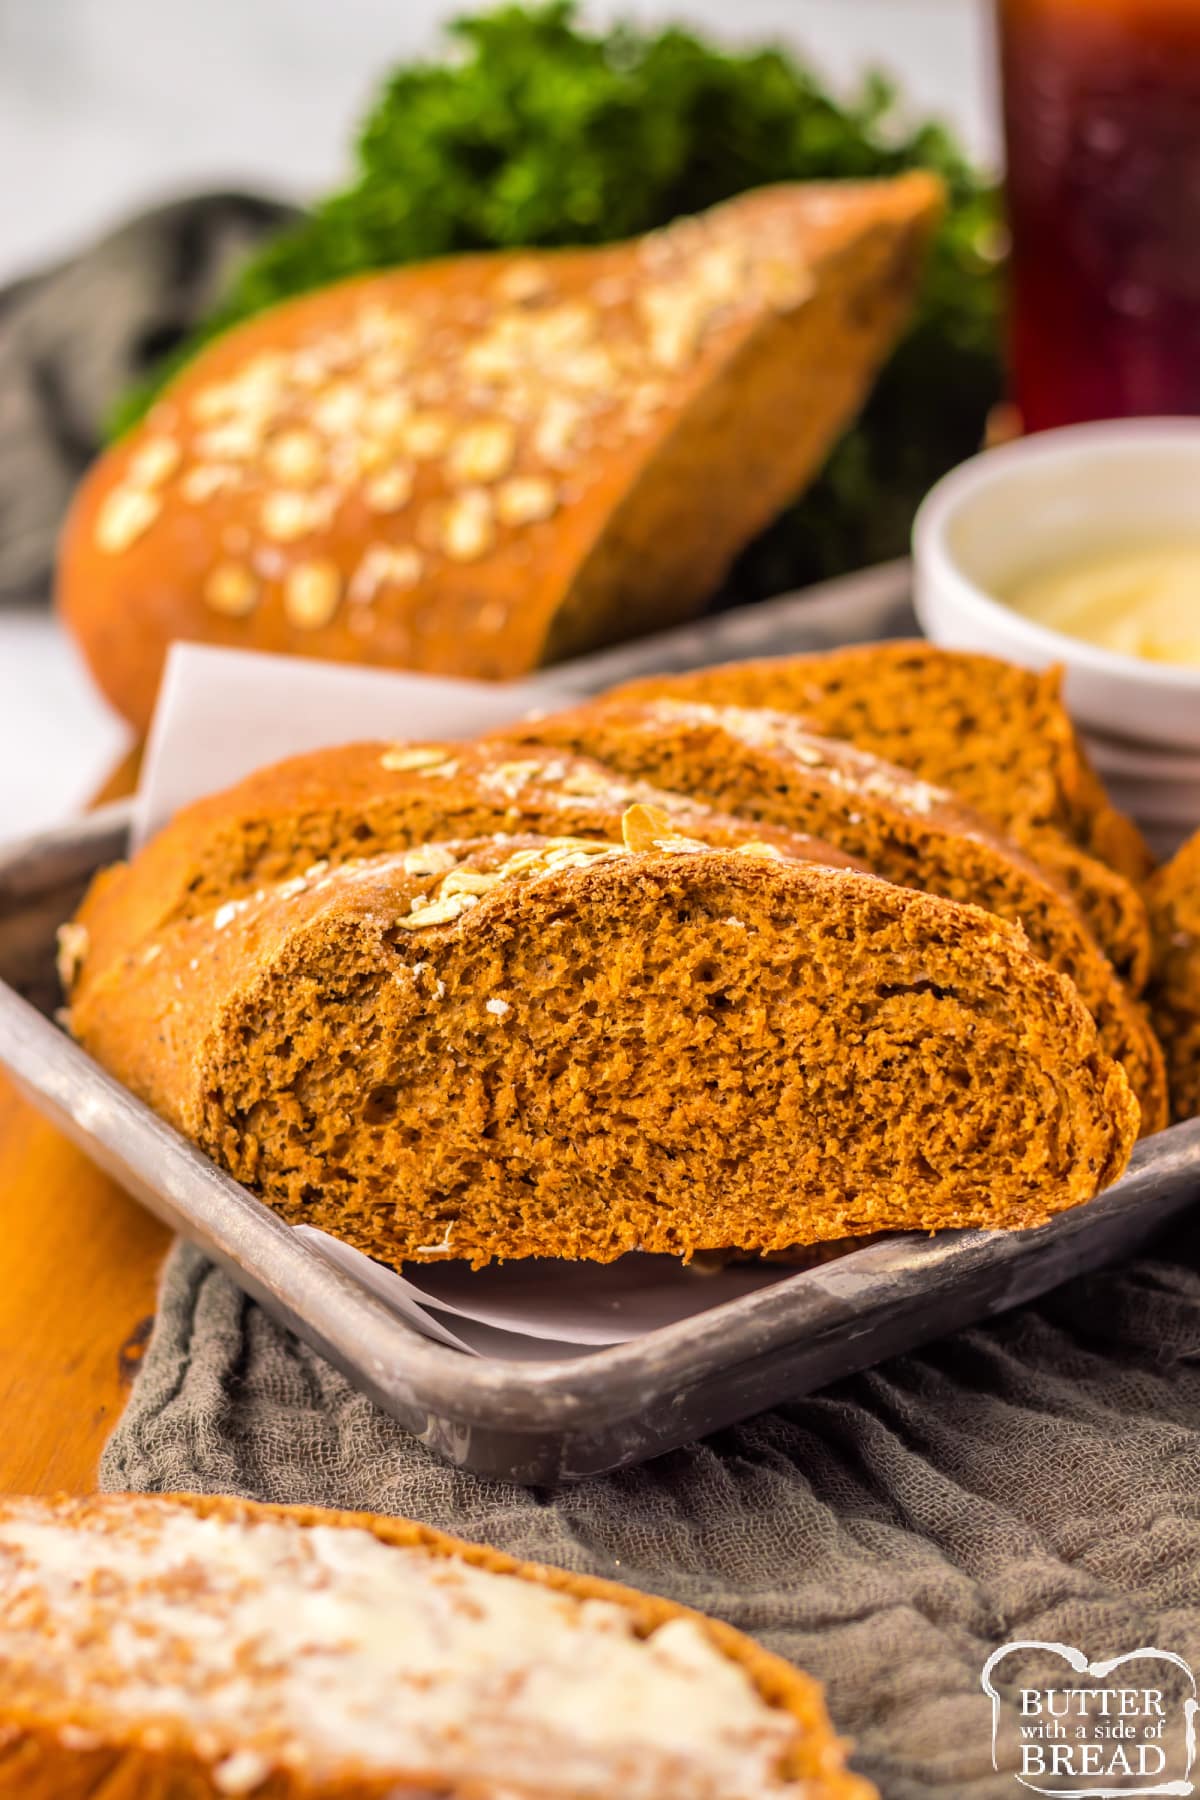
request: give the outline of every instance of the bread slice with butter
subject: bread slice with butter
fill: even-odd
[[[278,306],[213,342],[171,384],[144,424],[102,457],[83,483],[65,530],[58,574],[58,604],[106,695],[139,728],[147,724],[167,647],[174,638],[496,679],[689,618],[716,587],[736,551],[801,490],[860,403],[907,316],[942,200],[935,178],[913,173],[889,181],[762,188],[633,242],[598,249],[470,255],[353,279]]]
[[[128,1496],[0,1502],[0,1800],[231,1800],[232,1795],[273,1800],[873,1800],[875,1789],[847,1769],[817,1683],[726,1625],[615,1584],[527,1563],[398,1519],[217,1498]]]

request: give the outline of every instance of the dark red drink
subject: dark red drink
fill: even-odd
[[[1015,395],[1027,429],[1126,415],[1200,414],[1200,0],[998,0],[1013,251],[1011,354]]]

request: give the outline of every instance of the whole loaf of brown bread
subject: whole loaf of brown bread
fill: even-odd
[[[139,728],[148,722],[167,645],[175,638],[497,679],[689,617],[716,587],[736,551],[800,491],[859,404],[907,315],[942,199],[934,178],[914,173],[888,182],[763,188],[635,242],[591,250],[465,256],[354,279],[275,307],[215,341],[173,382],[144,425],[103,456],[84,482],[64,533],[58,578],[59,605],[105,694]]]

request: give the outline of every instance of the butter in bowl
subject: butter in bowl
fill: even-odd
[[[1200,824],[1200,420],[1152,419],[1082,425],[1041,433],[983,453],[946,476],[926,498],[914,526],[915,604],[929,638],[945,646],[989,652],[1032,668],[1064,667],[1066,701],[1117,804],[1136,816],[1157,850],[1166,854]]]

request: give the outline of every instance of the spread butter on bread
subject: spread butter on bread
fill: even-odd
[[[401,1520],[224,1499],[132,1496],[0,1502],[0,1800],[232,1800],[781,1800],[872,1800],[875,1789],[847,1770],[817,1683],[724,1624],[607,1582],[523,1562]]]

